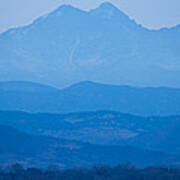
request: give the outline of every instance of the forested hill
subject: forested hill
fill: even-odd
[[[0,111],[0,117],[1,121],[0,124],[5,125],[11,126],[25,132],[29,134],[38,135],[49,136],[60,139],[76,140],[87,143],[86,142],[93,144],[110,145],[117,145],[132,146],[141,148],[169,153],[175,153],[179,155],[180,149],[180,144],[179,140],[180,136],[179,132],[180,130],[180,116],[173,116],[163,117],[159,116],[153,117],[145,117],[137,116],[110,111],[84,112],[65,114],[53,114],[41,113],[33,114],[22,112]]]
[[[13,128],[6,126],[0,126],[0,165],[5,165],[20,162],[27,167],[47,167],[51,165],[56,165],[61,168],[82,167],[82,166],[87,167],[92,166],[97,164],[116,165],[122,163],[130,162],[139,166],[158,165],[166,164],[172,166],[177,164],[180,160],[179,156],[171,155],[165,153],[153,151],[127,146],[118,146],[112,145],[108,146],[102,145],[96,145],[70,140],[66,140],[59,138],[55,138],[44,136],[33,136],[19,131]]]

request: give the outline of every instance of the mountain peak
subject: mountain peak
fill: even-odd
[[[60,10],[62,11],[65,10],[63,11],[72,10],[77,9],[73,7],[74,6],[64,4],[64,5],[59,6],[55,11],[60,11]]]
[[[129,20],[129,17],[118,9],[117,7],[112,4],[108,2],[105,2],[103,3],[97,8],[89,12],[93,15],[103,17],[101,18],[112,20],[112,18],[117,17],[126,18],[126,19],[128,18]]]
[[[63,15],[67,15],[74,16],[74,14],[84,14],[85,12],[84,11],[70,5],[65,5],[67,4],[63,5],[62,5],[56,9],[56,10],[49,14],[51,15],[55,16],[54,15],[59,17],[59,16]]]
[[[73,90],[73,91],[77,89],[79,90],[80,89],[85,89],[83,88],[88,89],[95,87],[98,87],[102,84],[95,83],[97,82],[89,81],[81,81],[79,82],[74,84],[64,89],[65,90]]]
[[[113,10],[117,10],[116,11],[118,10],[119,11],[117,7],[115,7],[112,3],[108,2],[105,2],[103,3],[98,7],[102,9],[106,9],[111,10],[109,9]]]

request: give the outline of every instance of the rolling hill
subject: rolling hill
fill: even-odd
[[[0,111],[0,125],[6,125],[11,126],[15,128],[30,134],[42,136],[49,136],[60,139],[73,140],[80,141],[85,143],[107,145],[114,145],[129,146],[136,147],[153,151],[158,151],[167,153],[172,154],[179,154],[180,148],[179,136],[180,126],[180,116],[156,117],[144,117],[127,114],[116,112],[108,111],[86,112],[81,113],[59,114],[49,114],[45,113],[31,114],[22,112],[18,112]]]
[[[98,164],[102,164],[113,165],[121,163],[131,162],[140,166],[145,165],[156,165],[165,163],[170,165],[175,164],[179,162],[179,157],[173,156],[158,152],[152,152],[141,149],[131,147],[113,146],[104,146],[87,144],[74,141],[60,140],[54,138],[39,136],[33,136],[23,133],[12,128],[7,126],[0,126],[0,164],[3,165],[11,164],[16,162],[20,162],[26,166],[35,167],[46,167],[50,165],[57,165],[62,168],[77,167],[83,166],[85,167],[94,165]]]
[[[0,82],[0,110],[5,110],[33,112],[65,113],[74,112],[79,112],[105,110],[118,111],[123,113],[127,113],[134,114],[142,116],[150,116],[154,115],[158,116],[171,115],[176,115],[180,114],[180,89],[167,88],[163,87],[155,88],[139,88],[127,86],[118,86],[101,84],[88,81],[84,81],[73,85],[67,88],[61,90],[48,86],[30,82]]]

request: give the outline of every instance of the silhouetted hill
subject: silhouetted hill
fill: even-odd
[[[55,180],[59,179],[68,180],[78,180],[76,179],[85,180],[131,180],[129,179],[138,180],[171,180],[171,179],[175,180],[179,180],[180,178],[180,169],[178,168],[167,167],[165,166],[157,167],[153,166],[144,168],[138,168],[130,164],[121,165],[115,166],[110,166],[102,165],[96,166],[89,168],[84,167],[78,168],[64,169],[62,170],[56,167],[52,167],[44,169],[36,168],[29,168],[25,169],[19,164],[14,164],[13,166],[7,167],[8,171],[3,169],[1,170],[0,175],[0,179],[5,180],[30,180],[28,179],[39,180],[41,179],[46,180]]]
[[[180,89],[167,88],[163,87],[155,88],[138,88],[127,86],[117,86],[101,84],[96,83],[88,81],[84,81],[73,85],[67,88],[60,90],[47,86],[39,84],[27,82],[7,82],[0,83],[0,110],[12,110],[32,112],[66,113],[72,112],[91,111],[106,110],[119,111],[124,113],[128,113],[147,116],[148,115],[176,115],[180,114]]]
[[[123,84],[149,86],[161,86],[180,87],[180,61],[179,63],[180,53],[179,49],[180,41],[180,30],[179,25],[170,29],[152,30],[148,30],[137,24],[126,15],[110,3],[104,3],[96,9],[86,12],[68,5],[61,6],[51,13],[39,18],[30,25],[9,30],[0,35],[0,69],[0,80],[15,80],[36,81],[42,83],[47,83],[60,88],[85,80],[95,81],[103,83],[110,83],[118,85]]]

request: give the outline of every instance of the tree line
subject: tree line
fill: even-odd
[[[54,166],[44,169],[32,168],[24,168],[19,164],[15,164],[13,165],[8,167],[2,168],[0,168],[0,180],[179,180],[180,178],[180,169],[178,168],[158,167],[154,167],[138,168],[134,166],[129,164],[125,165],[119,165],[114,167],[106,166],[96,166],[89,168],[77,168],[62,170],[64,169],[59,169],[58,167]]]

